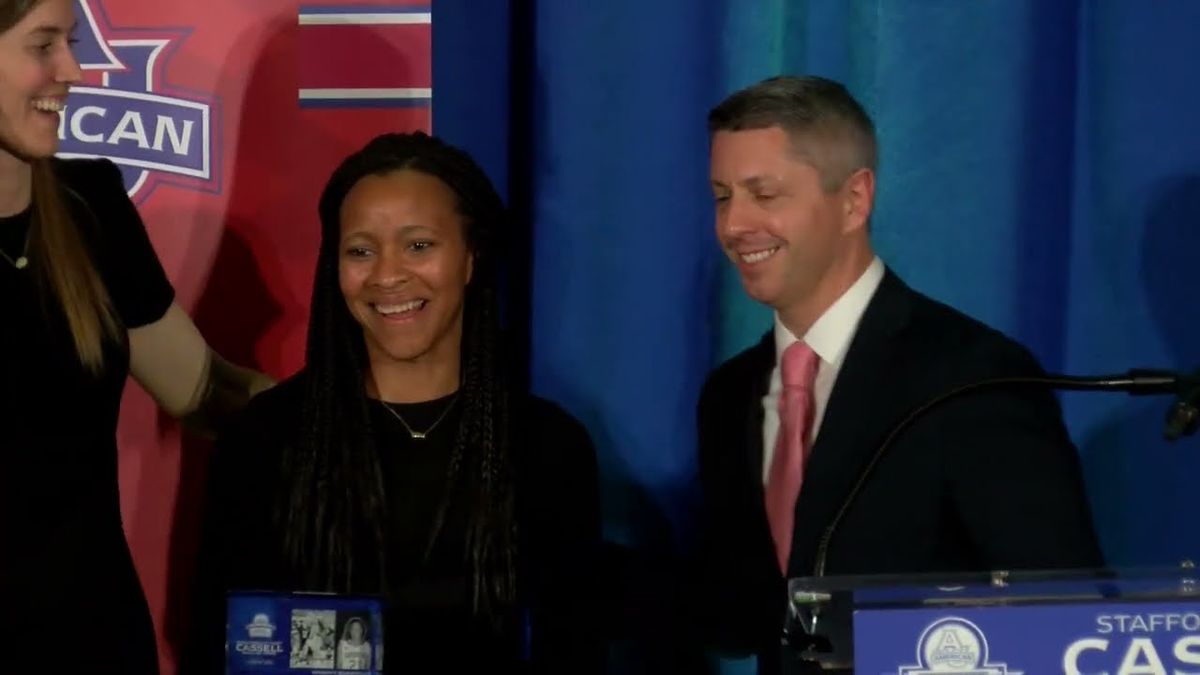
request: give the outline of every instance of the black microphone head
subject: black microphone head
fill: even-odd
[[[1174,441],[1185,435],[1191,435],[1195,433],[1200,422],[1200,409],[1186,400],[1179,400],[1172,405],[1168,411],[1164,435],[1167,440]]]

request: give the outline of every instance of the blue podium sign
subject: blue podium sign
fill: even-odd
[[[231,675],[374,675],[383,673],[383,636],[382,601],[377,598],[319,594],[233,592],[227,597],[226,672]]]
[[[1068,675],[1200,675],[1200,601],[1174,600],[1162,602],[1092,602],[1004,606],[946,606],[934,608],[902,608],[858,609],[854,611],[854,672],[875,675],[919,675],[932,674],[987,675],[1061,673]]]

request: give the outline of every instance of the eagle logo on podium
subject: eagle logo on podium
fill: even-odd
[[[926,627],[919,639],[917,647],[917,665],[900,667],[898,675],[1022,675],[1021,671],[1009,670],[1005,663],[992,663],[989,658],[987,638],[979,627],[966,619],[955,617],[947,617],[938,620]]]
[[[216,191],[214,130],[215,102],[211,96],[191,93],[166,85],[167,67],[174,51],[187,35],[187,29],[143,28],[115,28],[110,25],[99,0],[74,0],[77,23],[75,52],[84,73],[84,81],[73,87],[60,121],[60,157],[103,157],[112,160],[122,171],[127,192],[137,202],[143,201],[157,185],[164,182],[207,191]]]

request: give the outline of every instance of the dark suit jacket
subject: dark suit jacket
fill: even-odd
[[[831,539],[825,575],[1095,567],[1103,565],[1075,449],[1064,428],[1057,400],[1048,389],[986,389],[954,399],[923,417],[895,442],[879,463]],[[862,318],[835,384],[807,466],[797,506],[789,577],[813,575],[818,542],[866,464],[893,427],[916,408],[959,385],[998,376],[1042,373],[1034,358],[1021,346],[979,322],[913,291],[888,270]],[[699,405],[700,470],[703,493],[702,560],[709,643],[723,651],[759,653],[763,670],[773,670],[761,656],[778,653],[787,588],[775,561],[763,503],[762,468],[762,401],[775,358],[771,332],[758,344],[720,366],[706,381]]]

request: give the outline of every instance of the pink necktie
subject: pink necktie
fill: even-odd
[[[813,384],[819,365],[819,356],[801,340],[785,348],[781,361],[783,390],[779,400],[780,426],[769,471],[765,494],[765,506],[781,572],[786,576],[792,541],[795,507],[802,483],[804,466],[809,451],[808,432],[813,422],[814,408]]]

